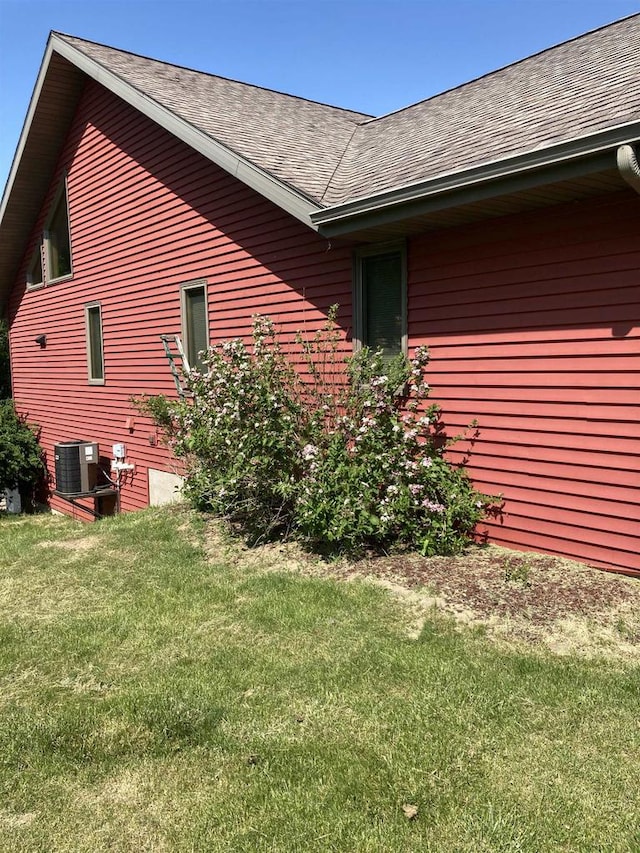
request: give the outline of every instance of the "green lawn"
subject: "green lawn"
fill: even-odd
[[[478,633],[460,633],[440,617],[428,622],[418,640],[409,639],[402,604],[374,585],[263,570],[255,559],[244,563],[205,555],[203,522],[185,510],[139,512],[88,526],[49,516],[0,520],[0,850],[5,851],[413,851],[640,851],[640,681],[638,668],[621,662],[589,661],[499,650]],[[403,804],[418,807],[416,819],[405,817]]]

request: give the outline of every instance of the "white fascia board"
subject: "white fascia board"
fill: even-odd
[[[309,227],[318,230],[310,220],[311,214],[323,209],[287,185],[279,181],[267,172],[234,152],[224,145],[198,129],[131,85],[115,74],[57,36],[53,34],[50,47],[96,81],[173,135]]]
[[[424,199],[453,191],[471,188],[480,184],[558,165],[611,150],[615,151],[619,145],[637,142],[640,137],[640,121],[633,121],[561,143],[521,154],[486,162],[479,166],[441,174],[427,180],[387,190],[353,201],[349,201],[319,210],[312,215],[313,222],[320,226],[363,214],[381,211],[399,204]]]
[[[0,206],[0,223],[2,223],[15,179],[29,134],[34,115],[40,98],[41,92],[46,76],[53,51],[52,41],[54,37],[50,36],[34,88],[11,167]]]

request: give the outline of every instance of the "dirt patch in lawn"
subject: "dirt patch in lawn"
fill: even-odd
[[[585,655],[640,659],[640,580],[606,572],[558,557],[513,551],[495,546],[471,547],[463,556],[422,558],[418,555],[382,557],[359,562],[351,566],[351,573],[393,586],[410,598],[414,609],[420,610],[421,599],[429,610],[448,615],[458,623],[476,627],[498,640],[510,643],[542,646],[557,653],[577,653]]]
[[[306,553],[296,544],[274,544],[248,549],[221,533],[217,525],[210,522],[207,539],[210,557],[221,555],[250,570],[299,572],[303,574],[329,576],[345,580],[361,579],[384,586],[404,603],[408,614],[407,629],[410,636],[419,636],[426,619],[436,616],[452,620],[461,629],[466,626],[481,632],[502,644],[536,647],[557,653],[640,661],[640,580],[611,573],[558,557],[513,551],[496,546],[472,546],[463,555],[452,557],[422,557],[415,554],[375,557],[354,562],[343,561],[327,562]]]
[[[39,543],[39,547],[44,548],[48,548],[52,547],[73,552],[84,553],[102,547],[99,536],[86,535],[81,538],[77,538],[61,540],[43,541]]]

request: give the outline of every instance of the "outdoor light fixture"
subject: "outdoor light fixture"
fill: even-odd
[[[46,334],[40,334],[42,335],[38,335],[35,339],[35,343],[37,343],[41,348],[45,348],[46,346],[46,341],[47,339]]]

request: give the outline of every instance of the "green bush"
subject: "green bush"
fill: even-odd
[[[170,409],[175,423],[174,452],[188,460],[189,468],[184,492],[196,506],[212,511],[242,526],[251,539],[267,538],[292,525],[299,465],[297,461],[303,413],[293,391],[296,381],[294,372],[282,352],[268,319],[255,318],[252,349],[239,340],[228,341],[212,348],[206,357],[208,373],[192,371],[185,383],[193,395],[192,399],[174,404]]]
[[[298,373],[285,356],[270,319],[255,317],[252,345],[237,339],[213,346],[206,355],[207,372],[192,371],[184,381],[192,396],[177,402],[155,397],[137,403],[166,430],[175,453],[186,460],[185,493],[194,505],[213,512],[235,524],[254,542],[277,535],[293,536],[320,550],[354,553],[366,548],[418,547],[426,554],[446,554],[460,551],[492,500],[474,490],[462,468],[452,466],[444,457],[445,447],[436,439],[438,408],[427,404],[429,389],[423,377],[429,360],[426,348],[419,348],[410,362],[403,356],[386,363],[381,354],[363,350],[347,360],[341,357],[334,308],[324,329],[310,342],[298,340],[307,368]]]
[[[10,364],[9,353],[9,344],[7,323],[3,320],[0,320],[0,401],[11,396]]]
[[[0,405],[0,491],[7,489],[19,489],[24,496],[29,497],[37,483],[43,478],[45,470],[42,453],[35,433],[22,417],[17,414],[12,400],[1,400]]]

